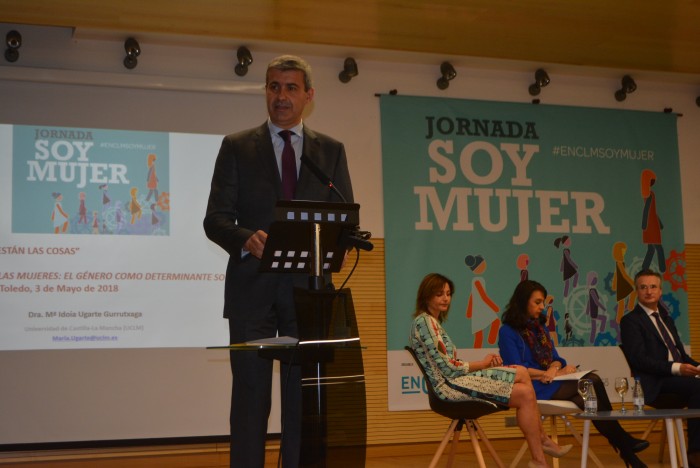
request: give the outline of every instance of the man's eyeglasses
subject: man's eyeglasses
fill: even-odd
[[[637,288],[643,291],[649,290],[653,291],[659,288],[659,286],[657,285],[641,285]]]

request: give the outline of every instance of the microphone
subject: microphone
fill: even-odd
[[[367,231],[360,231],[357,226],[352,229],[344,229],[342,235],[341,243],[347,246],[364,250],[369,251],[373,250],[373,244],[369,240],[372,234]],[[302,154],[301,159],[302,164],[305,164],[323,184],[327,186],[339,196],[343,203],[347,203],[346,199],[336,187],[333,182],[320,168],[314,161],[304,154]]]
[[[347,203],[346,199],[336,187],[333,182],[320,168],[316,163],[304,154],[303,153],[300,159],[302,163],[306,165],[323,184],[327,186],[339,196],[343,203]]]

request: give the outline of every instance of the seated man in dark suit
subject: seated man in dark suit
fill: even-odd
[[[662,394],[675,394],[678,398],[678,407],[700,408],[700,377],[699,363],[687,354],[671,317],[664,311],[659,311],[659,302],[662,292],[660,274],[650,270],[644,270],[635,275],[635,286],[638,298],[638,303],[634,310],[623,317],[620,323],[621,335],[625,355],[630,365],[632,373],[639,378],[645,395],[646,403],[653,406],[656,399]],[[700,468],[700,419],[688,419],[688,456],[690,468]]]

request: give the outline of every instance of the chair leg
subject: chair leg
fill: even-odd
[[[523,442],[523,445],[520,446],[520,449],[513,460],[508,467],[509,468],[515,468],[520,463],[520,459],[525,455],[525,451],[527,450],[527,442]]]
[[[556,419],[556,415],[549,416],[550,424],[550,437],[554,443],[558,445],[558,435]],[[552,457],[552,468],[559,468],[559,462],[558,458]]]
[[[491,455],[494,461],[499,468],[505,468],[505,466],[483,430],[479,424],[477,420],[470,420],[476,430],[481,440],[485,445],[487,449]]]
[[[451,468],[454,461],[455,456],[457,452],[457,448],[461,434],[462,428],[466,420],[460,419],[454,429],[452,437],[452,442],[450,452],[448,459],[447,468]]]
[[[478,464],[480,468],[486,468],[484,457],[479,444],[479,440],[471,420],[467,421],[467,427],[469,431],[471,440],[477,460]]]
[[[453,433],[455,428],[459,421],[458,419],[454,419],[451,423],[442,440],[428,468],[435,468],[437,465],[439,460],[450,437]]]
[[[655,427],[658,421],[659,420],[651,420],[648,425],[645,431],[642,435],[641,438],[645,440],[647,440],[648,437]]]
[[[513,468],[517,467],[518,464],[524,455],[528,448],[527,442],[523,442],[518,452],[512,462],[510,463],[509,468]]]
[[[659,445],[658,460],[659,463],[663,463],[664,455],[665,446],[664,442],[666,439],[666,432],[665,424],[662,424],[661,441]],[[641,437],[644,440],[648,440],[648,438],[658,422],[658,420],[651,420],[648,425]]]

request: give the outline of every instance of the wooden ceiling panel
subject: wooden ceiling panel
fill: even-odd
[[[1,22],[112,31],[134,34],[143,33],[193,36],[216,39],[241,39],[416,52],[537,62],[700,75],[700,3],[696,0],[667,0],[663,2],[620,0],[613,2],[605,0],[236,0],[0,0]]]

